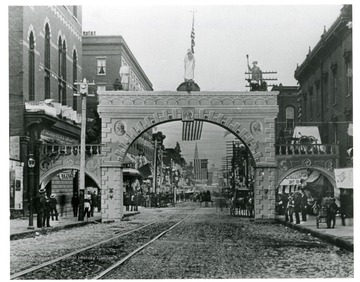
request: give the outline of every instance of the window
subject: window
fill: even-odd
[[[73,14],[75,18],[77,18],[78,10],[77,11],[77,7],[75,4],[73,7]]]
[[[45,29],[45,47],[44,54],[45,74],[45,99],[49,99],[50,97],[50,56],[50,29],[48,24],[46,24]]]
[[[106,91],[106,86],[104,85],[100,85],[98,86],[97,87],[97,92],[101,92]]]
[[[32,31],[30,34],[29,41],[30,45],[29,43],[29,101],[34,101],[35,99],[35,48],[34,35]]]
[[[289,106],[287,107],[286,108],[286,129],[293,129],[294,127],[294,121],[295,111],[293,107]]]
[[[62,87],[62,94],[61,101],[62,105],[66,105],[66,82],[67,80],[66,75],[67,77],[66,68],[66,52],[67,46],[66,48],[66,43],[64,40],[62,47],[61,61],[62,61],[61,65]]]
[[[324,109],[327,110],[328,108],[328,100],[329,92],[329,88],[328,73],[324,73],[323,78],[323,86],[324,90],[323,93]]]
[[[331,101],[334,106],[337,102],[337,89],[338,85],[337,80],[337,65],[336,63],[332,63],[331,66],[332,74],[331,91]]]
[[[58,46],[58,100],[60,104],[62,101],[61,95],[62,93],[62,58],[62,41],[61,37],[59,37]]]
[[[345,65],[346,81],[346,91],[348,96],[351,95],[352,95],[353,79],[352,81],[353,74],[351,61],[346,61]]]
[[[75,49],[73,52],[73,82],[74,84],[77,80],[77,54]],[[74,96],[73,94],[73,110],[77,111],[77,96]],[[73,84],[73,89],[75,89],[77,88],[76,85]]]
[[[313,116],[313,89],[311,86],[309,89],[309,108],[310,120],[312,120]]]
[[[97,74],[100,75],[105,75],[106,73],[106,59],[104,58],[100,58],[102,59],[97,59]]]

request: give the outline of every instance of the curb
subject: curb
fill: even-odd
[[[276,221],[286,226],[301,232],[305,233],[309,233],[315,237],[316,237],[329,243],[339,247],[340,248],[353,252],[354,248],[353,243],[352,243],[341,238],[333,235],[324,233],[311,229],[305,227],[301,225],[295,225],[285,221],[278,219],[276,219]]]
[[[36,233],[40,233],[42,235],[48,234],[49,233],[56,232],[61,230],[68,229],[85,226],[86,225],[91,224],[100,223],[103,221],[100,219],[96,219],[98,220],[84,221],[71,223],[59,226],[51,227],[38,228],[31,230],[20,232],[18,233],[10,234],[10,241],[15,240],[23,239],[27,238],[31,238],[36,236]],[[123,218],[133,216],[137,214],[141,214],[138,211],[136,212],[124,214]]]

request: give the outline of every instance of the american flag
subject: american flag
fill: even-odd
[[[191,50],[194,55],[195,38],[194,23],[193,24],[191,34]]]
[[[203,123],[203,121],[200,121],[196,120],[194,121],[183,121],[182,135],[182,139],[183,141],[187,141],[200,140],[201,138]]]

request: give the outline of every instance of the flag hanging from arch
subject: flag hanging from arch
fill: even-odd
[[[187,141],[200,140],[201,138],[203,123],[203,121],[200,121],[196,120],[194,121],[183,121],[182,134],[182,139],[183,141]]]

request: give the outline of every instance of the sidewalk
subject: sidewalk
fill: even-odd
[[[28,229],[29,223],[29,218],[19,218],[10,220],[10,240],[15,240],[34,236],[38,233],[45,233],[76,227],[83,226],[87,224],[93,224],[97,223],[101,221],[101,212],[94,212],[94,216],[89,218],[88,220],[78,221],[78,217],[73,217],[73,215],[64,215],[62,218],[59,214],[59,219],[58,221],[50,219],[50,227],[46,228],[37,228],[37,220],[36,215],[34,215],[33,222],[34,229]],[[124,217],[126,217],[137,214],[140,212],[130,211],[124,211]]]
[[[275,220],[289,227],[294,229],[305,233],[309,233],[314,236],[326,241],[337,246],[348,250],[353,251],[354,237],[354,233],[353,226],[342,226],[341,219],[337,216],[335,228],[327,228],[327,224],[324,222],[319,223],[319,228],[317,228],[316,221],[316,216],[308,215],[306,222],[302,222],[299,224],[295,224],[295,221],[292,223],[285,221],[285,216],[277,215]]]

